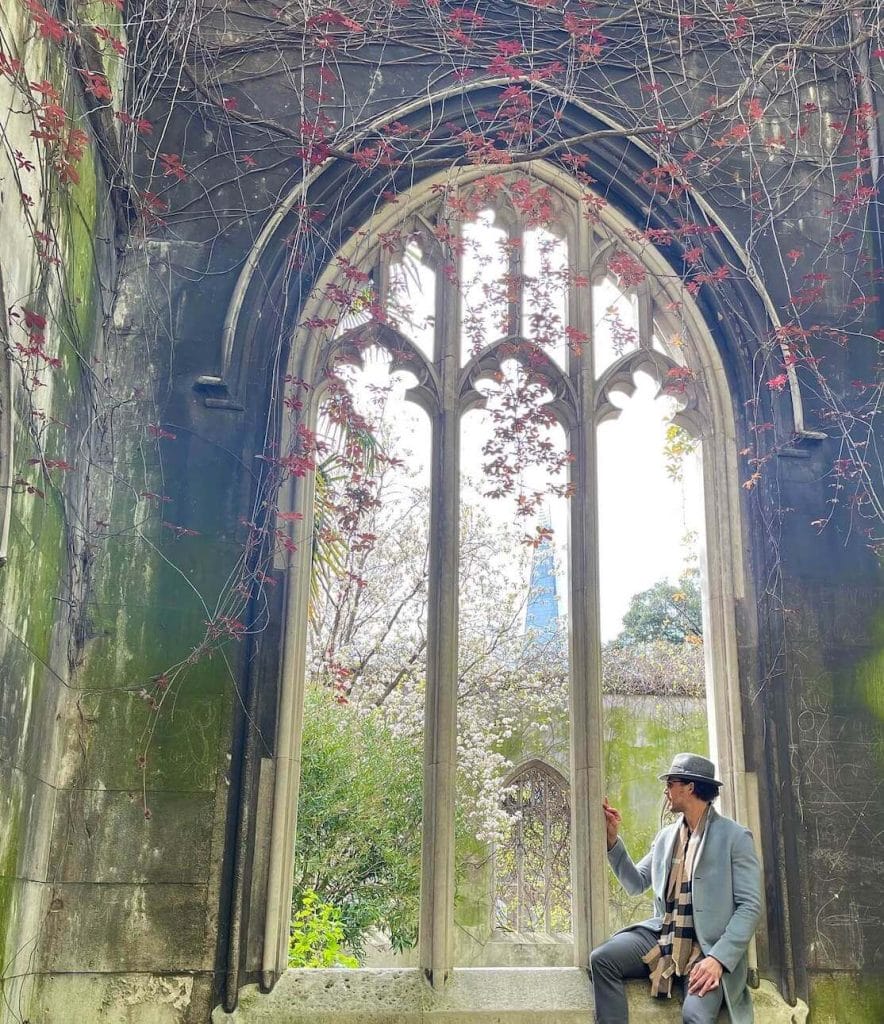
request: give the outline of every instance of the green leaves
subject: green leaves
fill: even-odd
[[[360,957],[369,931],[383,932],[396,950],[411,947],[417,939],[422,791],[422,754],[418,741],[395,735],[378,712],[338,703],[328,690],[312,686],[308,692],[302,750],[302,774],[295,870],[293,944],[296,938],[299,958],[317,957],[343,945]]]
[[[289,967],[358,967],[358,959],[343,952],[344,933],[339,911],[331,905],[323,902],[314,890],[308,889],[302,893],[299,909],[294,913],[289,950]]]

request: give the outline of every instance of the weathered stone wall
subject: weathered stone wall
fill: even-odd
[[[61,266],[39,260],[19,193],[13,150],[44,167],[27,119],[7,122],[8,144],[0,157],[0,246],[6,307],[69,306],[68,336],[55,327],[47,345],[63,362],[32,401],[53,420],[40,446],[74,468],[38,476],[29,402],[16,392],[15,473],[40,486],[45,498],[14,487],[8,563],[0,570],[0,801],[0,923],[6,1019],[55,1024],[67,1021],[206,1022],[230,971],[254,978],[260,952],[260,870],[266,807],[258,798],[258,762],[272,754],[280,609],[277,593],[255,609],[256,635],[190,658],[220,614],[244,548],[240,518],[252,519],[256,459],[275,432],[268,398],[313,265],[291,279],[287,306],[279,289],[294,214],[283,220],[260,265],[266,289],[246,300],[249,347],[224,365],[222,331],[240,269],[262,227],[297,181],[296,146],[246,124],[224,125],[201,97],[176,97],[174,75],[151,110],[164,149],[202,172],[170,192],[166,227],[126,242],[112,313],[104,289],[114,274],[114,223],[104,173],[92,148],[81,160],[79,184],[33,190],[35,223],[49,219],[60,236]],[[770,463],[759,485],[742,496],[752,591],[738,609],[749,768],[760,775],[770,937],[763,971],[785,990],[809,999],[815,1024],[876,1024],[883,1016],[880,836],[882,829],[882,569],[863,539],[839,518],[819,536],[806,525],[825,509],[840,439],[800,441]],[[374,77],[374,52],[346,66],[336,114],[342,125],[370,111],[379,116],[451,82],[448,69],[434,69],[405,48],[383,54],[389,71]],[[299,79],[299,50],[284,53],[232,52],[229,69],[242,109],[286,124],[299,114],[291,82]],[[727,153],[702,200],[752,254],[776,306],[786,303],[789,287],[764,238],[755,236],[741,156]],[[327,215],[326,256],[368,216],[386,179],[345,168],[319,178],[310,201]],[[746,403],[759,397],[754,364],[759,340],[746,325],[728,325],[712,298],[700,299],[723,348],[743,447],[756,443]],[[591,151],[589,169],[610,201],[643,223],[651,200],[634,181],[645,157],[621,143]],[[85,98],[15,5],[3,5],[0,28],[26,62],[28,80],[53,79],[74,104]],[[813,187],[782,218],[780,242],[819,252],[829,195]],[[847,394],[852,380],[870,378],[875,352],[854,345],[827,351],[832,386]],[[868,229],[826,267],[846,280],[861,254],[881,263],[881,239]],[[792,420],[787,396],[761,394],[761,419],[772,421],[785,445]],[[835,118],[853,103],[849,81],[833,80],[812,99]],[[834,142],[824,130],[808,135],[800,156],[810,164]],[[140,189],[163,185],[151,156],[136,169]],[[818,315],[836,325],[844,296],[835,287]],[[640,81],[622,78],[623,106],[641,103]],[[774,148],[769,159],[798,179],[802,165]],[[805,394],[807,426],[827,430],[811,394]],[[235,154],[257,154],[258,168],[234,175]],[[432,111],[437,121],[460,116],[456,97]],[[0,76],[0,106],[17,107],[16,91]],[[679,102],[700,111],[709,99],[686,88]],[[223,374],[227,383],[194,389],[197,376]],[[223,22],[224,42],[235,43],[239,27],[233,18]],[[785,129],[773,113],[759,130],[774,135]]]
[[[168,457],[159,450],[168,433],[156,425],[158,403],[166,403],[175,341],[168,315],[174,273],[166,246],[141,244],[127,236],[128,198],[120,183],[120,126],[83,89],[82,15],[120,34],[114,8],[45,9],[70,28],[61,40],[44,38],[26,6],[11,2],[0,14],[0,45],[8,74],[0,75],[4,146],[0,155],[0,253],[4,306],[2,380],[11,377],[13,437],[0,456],[13,475],[7,558],[0,572],[0,795],[3,826],[0,838],[0,960],[3,980],[2,1021],[140,1020],[206,1020],[210,1011],[227,788],[231,659],[206,660],[188,673],[186,687],[158,687],[151,679],[187,659],[204,633],[217,591],[239,552],[222,539],[237,517],[217,497],[237,494],[238,460],[221,461],[210,438],[189,432]],[[40,139],[47,102],[63,112],[62,139]],[[122,89],[122,64],[108,48],[104,72],[116,96]],[[58,164],[71,128],[85,133],[63,174]],[[162,498],[170,480],[193,480],[193,495],[179,484],[173,511]],[[192,505],[202,509],[199,537],[184,530]],[[147,691],[175,706],[157,714]],[[44,336],[37,353],[25,327],[25,309],[31,330]],[[11,409],[4,387],[0,411]]]
[[[83,113],[82,99],[60,52],[37,34],[19,4],[4,4],[0,16],[0,45],[5,71],[0,77],[0,107],[3,111],[3,145],[0,149],[0,277],[2,295],[0,416],[11,429],[1,432],[0,532],[9,538],[0,572],[0,959],[3,981],[2,1020],[26,1018],[30,983],[54,908],[51,889],[54,872],[50,841],[62,764],[63,730],[70,708],[72,670],[78,657],[84,595],[82,581],[83,536],[77,520],[82,507],[84,452],[76,443],[88,416],[87,390],[92,361],[101,357],[101,325],[114,272],[113,231],[102,168],[91,138],[74,164],[72,179],[62,186],[50,149],[31,135],[39,129],[38,100],[30,103],[28,81],[51,87],[74,118]]]

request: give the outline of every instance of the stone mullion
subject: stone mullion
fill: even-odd
[[[267,895],[261,966],[262,987],[268,990],[288,966],[293,876],[299,797],[306,675],[308,612],[310,597],[311,560],[302,553],[309,549],[310,527],[304,524],[312,524],[315,493],[315,475],[309,474],[302,478],[294,477],[280,497],[280,509],[298,513],[297,525],[286,526],[287,532],[296,545],[298,552],[278,551],[276,556],[285,572],[286,585],[284,620],[286,624],[282,653],[279,699],[277,709],[277,731],[272,780],[273,791],[268,859]],[[314,388],[304,420],[314,428],[319,414],[319,401]],[[301,369],[306,379],[314,376],[308,369]],[[287,437],[282,450],[287,450],[289,441]]]
[[[523,331],[523,312],[524,290],[523,267],[523,250],[524,236],[521,221],[508,231],[508,272],[507,290],[509,294],[507,320],[507,333],[512,337],[522,336]]]
[[[592,315],[592,292],[589,286],[574,289],[570,298],[570,322],[591,338],[568,363],[578,402],[576,421],[570,433],[569,445],[573,455],[569,476],[573,490],[570,519],[570,627],[569,634],[571,738],[571,827],[572,894],[575,965],[588,968],[591,949],[603,939],[606,931],[605,829],[601,805],[604,793],[604,771],[602,725],[597,486],[594,359],[591,335]],[[577,273],[588,278],[591,265],[592,230],[582,217],[576,227],[573,250]]]
[[[644,282],[638,287],[637,296],[637,312],[639,343],[639,348],[653,349],[653,301],[648,283]]]
[[[451,973],[454,948],[454,844],[457,707],[460,472],[460,297],[459,288],[440,275],[437,279],[435,357],[441,388],[438,406],[433,410],[432,431],[427,641],[427,675],[424,744],[424,786],[420,928],[420,966],[433,988],[441,988]]]

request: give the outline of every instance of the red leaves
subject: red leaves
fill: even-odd
[[[783,372],[767,380],[766,383],[767,387],[773,392],[782,392],[785,388],[788,382],[788,373]]]
[[[138,202],[139,214],[145,227],[165,224],[165,220],[159,215],[168,209],[168,204],[155,193],[146,189],[138,195]]]
[[[37,246],[37,255],[40,260],[51,265],[58,266],[62,265],[58,254],[57,243],[56,239],[44,232],[36,231],[33,236]]]
[[[42,315],[26,307],[21,307],[22,314],[25,328],[30,331],[38,330],[42,332],[46,326],[46,318]]]
[[[756,122],[762,119],[764,113],[764,109],[759,99],[753,97],[748,100],[746,104],[746,112],[748,117],[751,122]]]
[[[305,24],[308,31],[325,31],[337,29],[347,32],[360,33],[365,31],[362,25],[333,8],[328,8],[318,14],[309,18]]]
[[[668,162],[643,171],[639,178],[639,182],[647,187],[656,195],[672,199],[680,197],[689,190],[690,186],[681,180],[684,173],[683,168],[675,162]]]
[[[749,31],[750,25],[749,19],[744,15],[738,15],[734,20],[734,30],[726,35],[727,40],[731,42],[735,42],[747,36]]]
[[[37,457],[28,459],[28,465],[40,466],[46,471],[57,469],[64,471],[74,470],[74,466],[62,459],[50,459]]]
[[[646,278],[646,271],[642,263],[629,253],[622,250],[617,252],[609,259],[607,264],[608,270],[617,276],[619,285],[624,290],[642,284]]]
[[[52,368],[58,368],[61,364],[60,360],[45,349],[45,336],[44,332],[47,322],[44,316],[26,307],[21,307],[17,310],[13,307],[8,314],[10,323],[18,322],[22,330],[26,332],[27,338],[26,342],[15,342],[15,351],[26,360],[35,359],[41,359]],[[34,387],[43,386],[43,382],[34,374],[31,378]],[[32,368],[27,372],[33,372]]]
[[[500,77],[513,78],[522,76],[524,73],[521,69],[509,62],[506,57],[501,54],[497,54],[491,60],[486,69],[491,76],[496,77]]]
[[[30,87],[31,91],[39,95],[41,102],[59,104],[59,96],[56,87],[50,82],[45,79],[39,82],[31,82]]]
[[[663,390],[668,394],[682,394],[686,391],[688,384],[694,380],[694,371],[688,367],[680,366],[670,368],[667,372],[666,379]]]
[[[360,284],[364,284],[370,281],[371,276],[368,272],[363,270],[344,257],[339,256],[336,260],[338,267],[346,280]]]
[[[327,142],[328,134],[334,127],[333,122],[323,114],[319,114],[315,119],[305,118],[300,119],[299,129],[304,145],[296,151],[299,157],[314,166],[321,164],[331,155],[331,149]]]
[[[373,146],[364,145],[357,148],[353,153],[353,158],[358,167],[362,170],[368,171],[380,166],[389,167],[397,167],[401,162],[396,155],[392,146],[385,141]]]
[[[807,287],[796,292],[789,296],[789,303],[796,307],[797,309],[806,308],[823,298],[824,290],[822,284],[814,287]]]
[[[142,135],[146,135],[152,133],[153,127],[152,123],[148,120],[144,118],[135,118],[127,112],[121,110],[115,112],[114,117],[122,124],[127,127],[134,126],[138,133]]]
[[[583,346],[589,342],[589,334],[570,325],[567,325],[564,330],[569,349],[575,356],[580,356],[583,350]]]
[[[598,19],[592,18],[581,17],[569,12],[564,15],[562,22],[562,26],[566,32],[576,39],[582,39],[588,37],[594,37],[598,35],[597,28],[599,24]]]
[[[185,165],[181,161],[179,154],[171,154],[163,153],[158,155],[159,161],[163,169],[163,175],[166,177],[172,177],[179,181],[186,181],[188,176]]]
[[[737,122],[720,138],[713,141],[713,146],[720,147],[737,144],[743,142],[749,137],[751,130],[749,125],[741,122]]]
[[[470,49],[473,44],[473,39],[469,34],[456,25],[453,29],[448,30],[447,37],[465,49]]]
[[[522,44],[516,40],[500,40],[497,44],[497,50],[500,55],[506,57],[513,57],[521,55],[524,51]]]
[[[43,142],[53,151],[53,167],[62,183],[79,181],[79,175],[75,165],[82,157],[88,142],[88,137],[84,131],[74,126],[73,120],[61,105],[57,90],[49,81],[30,82],[31,91],[40,97],[40,106],[36,113],[38,128],[30,132],[31,137]]]
[[[78,69],[84,83],[85,91],[93,96],[99,101],[112,99],[112,92],[105,75],[85,69]]]
[[[71,32],[57,19],[52,16],[37,0],[22,0],[24,6],[29,13],[41,37],[56,43],[62,43]]]
[[[474,28],[479,28],[484,27],[486,19],[475,11],[466,7],[458,7],[450,11],[448,15],[449,19],[457,24],[466,24]]]
[[[162,440],[177,440],[177,435],[165,430],[157,424],[153,423],[148,423],[148,434],[152,437]]]
[[[537,549],[545,541],[553,540],[554,532],[550,527],[539,525],[535,529],[534,535],[527,535],[522,538],[522,543],[527,546]]]
[[[859,186],[853,193],[841,193],[835,196],[833,207],[828,211],[830,215],[836,211],[846,216],[848,216],[871,203],[878,193],[878,189],[873,186]]]
[[[127,52],[127,46],[107,29],[96,24],[93,29],[97,37],[109,44],[116,54],[121,57],[125,56]]]
[[[223,637],[228,637],[237,641],[242,640],[246,633],[246,626],[239,620],[232,616],[226,615],[221,615],[207,623],[209,637],[213,640],[217,640]]]
[[[12,80],[23,68],[22,62],[17,58],[10,58],[0,49],[0,74]]]
[[[693,276],[686,286],[688,291],[692,294],[696,295],[699,290],[700,286],[704,284],[713,285],[720,283],[729,277],[730,271],[726,265],[722,265],[711,271],[698,273]]]

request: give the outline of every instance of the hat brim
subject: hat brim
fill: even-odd
[[[678,781],[693,781],[706,782],[719,787],[723,787],[723,782],[714,778],[710,778],[706,776],[702,776],[685,772],[667,772],[657,776],[660,781],[671,779]]]

